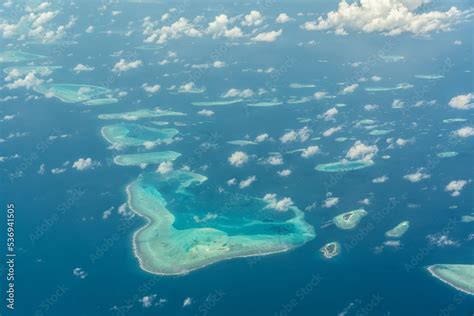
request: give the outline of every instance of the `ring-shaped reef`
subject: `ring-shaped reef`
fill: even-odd
[[[143,269],[152,273],[167,275],[179,275],[224,260],[240,257],[257,256],[287,251],[304,244],[315,237],[314,228],[304,220],[304,213],[296,207],[291,207],[284,213],[269,208],[269,203],[261,199],[248,196],[227,194],[215,196],[216,192],[203,184],[208,179],[204,176],[196,173],[174,171],[164,175],[157,173],[145,173],[127,187],[129,207],[137,214],[147,219],[147,224],[136,232],[133,239],[134,251]]]
[[[315,170],[322,172],[344,172],[362,169],[365,168],[372,166],[375,163],[371,160],[363,160],[349,161],[343,160],[343,161],[332,163],[322,164],[316,165]]]
[[[177,135],[179,131],[172,128],[161,129],[133,123],[120,123],[116,124],[104,126],[101,131],[104,138],[113,145],[130,146],[141,146],[150,143],[159,144],[172,142],[173,137]]]
[[[75,103],[84,102],[93,99],[97,99],[106,94],[111,93],[111,90],[107,88],[97,86],[78,84],[62,84],[46,83],[34,87],[34,91],[42,94],[48,97],[55,97],[63,102],[68,103]]]

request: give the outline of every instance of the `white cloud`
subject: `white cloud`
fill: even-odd
[[[172,171],[173,171],[173,163],[171,161],[167,161],[165,162],[161,162],[156,171],[157,172],[161,174],[166,174]]]
[[[344,88],[343,89],[341,92],[343,94],[350,94],[354,92],[355,92],[355,91],[359,86],[359,84],[354,84],[350,85]]]
[[[153,295],[151,295],[145,296],[138,301],[142,303],[142,307],[144,308],[148,308],[152,306],[155,299],[157,295],[155,294]]]
[[[191,82],[184,84],[179,86],[179,87],[178,91],[182,93],[201,93],[205,91],[205,88],[199,88],[195,86],[195,83]]]
[[[325,208],[330,208],[339,204],[339,198],[335,197],[327,197],[323,204],[324,209]]]
[[[79,170],[77,171],[82,171],[90,169],[93,169],[94,167],[99,165],[99,163],[98,162],[94,162],[91,158],[79,158],[78,160],[73,163],[72,168]]]
[[[341,130],[342,129],[339,125],[339,127],[332,127],[327,130],[323,132],[323,136],[325,137],[329,137],[333,135],[335,133]]]
[[[142,85],[142,87],[146,92],[150,94],[154,94],[158,92],[161,88],[162,87],[158,84],[152,85],[148,85],[150,84],[146,83]]]
[[[293,206],[293,202],[291,198],[287,197],[282,198],[284,199],[278,200],[276,194],[266,194],[262,199],[268,203],[266,207],[266,208],[273,209],[280,212],[284,212],[288,211],[289,208]]]
[[[243,166],[247,161],[248,163],[248,156],[245,152],[239,151],[235,151],[228,159],[228,160],[232,166],[239,167]]]
[[[449,106],[456,109],[465,110],[473,108],[474,106],[473,102],[474,98],[474,94],[470,93],[465,95],[460,95],[452,98],[449,103]]]
[[[274,154],[270,155],[267,159],[265,159],[264,163],[270,165],[274,166],[281,165],[285,162],[284,161],[282,155],[278,153],[279,154]]]
[[[316,100],[320,100],[326,97],[327,96],[327,92],[323,91],[319,91],[315,93],[314,92],[314,97]]]
[[[133,69],[135,69],[143,65],[142,61],[141,60],[137,60],[128,62],[123,59],[120,59],[114,66],[112,71],[117,72],[124,72]]]
[[[470,127],[464,127],[455,131],[454,134],[455,135],[462,138],[466,138],[469,137],[474,136],[474,128]]]
[[[198,111],[197,114],[203,116],[210,117],[214,115],[214,112],[210,110],[203,109],[203,110]]]
[[[283,32],[283,30],[279,29],[281,30],[261,33],[251,38],[252,41],[257,42],[272,42],[276,41],[277,38],[280,37]]]
[[[317,146],[310,146],[305,149],[304,150],[301,154],[302,157],[305,158],[309,158],[320,152],[320,148]]]
[[[360,141],[356,141],[352,147],[349,150],[345,156],[349,159],[355,159],[372,160],[375,155],[378,151],[378,147],[375,145],[366,145]]]
[[[256,176],[251,176],[246,179],[241,181],[239,184],[239,188],[242,189],[246,188],[253,184],[257,179]]]
[[[94,70],[94,67],[82,64],[77,64],[73,69],[73,71],[77,74],[81,73],[82,72],[89,72]]]
[[[290,175],[291,175],[292,171],[289,169],[285,169],[277,172],[279,176],[286,177]]]
[[[238,90],[240,89],[231,88],[221,97],[226,98],[234,97],[245,98],[253,97],[254,93],[251,89]]]
[[[326,121],[333,120],[334,118],[339,112],[337,108],[334,107],[329,109],[324,113],[323,112],[323,117]]]
[[[385,183],[387,181],[388,181],[389,178],[386,176],[383,176],[375,178],[371,181],[376,184]]]
[[[268,138],[269,140],[269,134],[265,133],[263,134],[258,135],[255,139],[256,142],[260,143],[267,140]]]
[[[202,37],[202,32],[198,30],[185,18],[181,17],[170,25],[166,25],[159,27],[155,29],[155,25],[160,23],[153,22],[148,16],[144,20],[143,25],[144,29],[143,33],[146,37],[144,41],[146,43],[153,43],[162,44],[166,43],[170,39],[176,39],[180,38],[184,36],[191,37]]]
[[[73,275],[81,279],[83,279],[88,276],[87,272],[85,272],[82,268],[78,267],[77,267],[73,269]]]
[[[42,83],[43,83],[43,80],[36,77],[36,73],[33,71],[34,72],[30,72],[23,78],[18,79],[12,82],[7,84],[6,87],[11,90],[12,89],[22,88],[23,87],[29,89]]]
[[[306,141],[310,136],[312,132],[312,130],[305,126],[301,129],[297,131],[293,130],[287,131],[284,135],[280,137],[280,141],[285,144],[286,143],[288,143],[293,142],[298,140],[302,142]]]
[[[460,244],[456,241],[450,240],[448,235],[438,234],[431,234],[427,236],[427,237],[430,243],[439,247],[453,246],[457,246]]]
[[[283,24],[288,22],[292,19],[285,13],[281,13],[281,15],[280,13],[276,19],[276,23]]]
[[[213,38],[224,37],[231,38],[235,38],[242,37],[243,34],[239,27],[234,27],[230,29],[228,27],[230,22],[228,18],[224,13],[220,15],[215,17],[214,21],[210,22],[206,30],[207,33],[212,35]]]
[[[93,33],[94,31],[94,26],[91,25],[87,27],[85,31],[87,33]]]
[[[339,35],[346,35],[348,30],[362,31],[368,33],[376,32],[388,35],[398,35],[404,33],[411,33],[417,35],[424,35],[436,31],[450,31],[454,25],[467,20],[472,16],[472,10],[462,11],[453,6],[447,11],[438,11],[416,12],[424,4],[430,2],[430,0],[365,0],[355,1],[349,4],[346,0],[342,0],[339,4],[338,10],[329,12],[326,17],[319,17],[317,21],[306,22],[303,26],[306,30],[332,30]]]
[[[464,187],[467,183],[467,181],[465,180],[456,180],[452,181],[445,187],[445,191],[450,192],[453,197],[455,197],[459,196]]]
[[[192,304],[192,299],[189,297],[188,297],[184,300],[183,304],[183,308],[184,307],[188,306]]]
[[[214,61],[212,65],[215,68],[221,68],[225,67],[225,62],[221,61]]]
[[[242,21],[242,25],[247,26],[258,26],[262,24],[264,19],[260,12],[254,10],[249,13],[249,14],[244,16],[244,20]]]
[[[373,111],[379,108],[379,105],[373,104],[368,104],[364,106],[364,110],[367,111]]]
[[[430,177],[430,175],[423,173],[423,169],[421,168],[414,173],[405,175],[404,178],[405,179],[413,183],[419,182],[425,179],[431,178]]]
[[[398,99],[394,99],[392,103],[392,108],[403,108],[405,104],[406,103]]]

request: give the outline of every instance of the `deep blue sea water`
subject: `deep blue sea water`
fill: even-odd
[[[160,3],[110,2],[105,11],[96,9],[107,2],[91,1],[84,3],[55,3],[65,20],[72,13],[79,19],[66,37],[77,45],[33,44],[7,39],[0,41],[0,51],[16,49],[47,56],[49,63],[64,67],[51,75],[53,82],[97,85],[129,92],[115,104],[94,107],[60,102],[26,89],[0,90],[1,98],[18,95],[18,99],[0,103],[0,116],[15,115],[13,120],[0,122],[1,156],[21,156],[1,162],[1,205],[16,203],[16,311],[6,311],[3,299],[1,315],[340,315],[447,315],[473,315],[474,299],[431,277],[424,267],[438,263],[474,264],[473,223],[461,223],[461,216],[473,214],[474,138],[453,139],[452,131],[473,124],[473,110],[455,110],[447,105],[452,97],[473,92],[472,61],[472,21],[456,25],[451,32],[432,33],[428,39],[405,34],[394,37],[356,32],[344,37],[302,30],[299,25],[316,17],[297,16],[299,12],[320,14],[335,9],[337,2],[288,1],[272,5],[198,1],[180,8],[180,2]],[[186,117],[162,117],[180,131],[181,141],[157,147],[182,153],[175,166],[187,165],[210,179],[206,184],[216,194],[211,204],[219,204],[219,187],[229,190],[225,182],[234,177],[241,180],[255,174],[257,181],[243,192],[260,198],[269,193],[290,197],[301,210],[316,202],[316,207],[306,211],[306,221],[315,227],[316,239],[288,252],[262,257],[234,259],[214,264],[182,276],[157,276],[141,270],[132,248],[133,233],[146,223],[142,218],[121,216],[116,211],[127,199],[125,187],[140,175],[140,168],[116,166],[112,160],[114,153],[100,133],[101,127],[112,122],[99,120],[97,115],[157,107],[187,113]],[[284,25],[284,33],[276,42],[225,46],[226,40],[207,37],[173,39],[153,50],[136,49],[144,44],[141,24],[145,15],[156,19],[175,6],[180,17],[204,16],[207,22],[220,13],[235,16],[257,8],[269,19],[267,31],[277,28],[272,20],[283,11],[298,21]],[[215,101],[230,88],[276,90],[253,100],[286,99],[290,96],[309,97],[322,89],[337,98],[265,108],[246,107],[244,103],[219,107],[204,107],[216,113],[210,118],[199,116],[191,101]],[[379,146],[373,167],[342,174],[321,173],[314,170],[315,165],[341,160],[356,140]],[[324,227],[335,215],[363,206],[369,214],[354,231],[340,231],[333,225]],[[386,247],[379,253],[375,250],[385,242],[384,233],[405,219],[411,223],[398,248]],[[297,130],[307,125],[319,139],[283,145],[278,139],[288,130]],[[119,58],[110,55],[123,49],[122,58],[143,60],[144,67],[117,75],[110,71]],[[248,147],[230,146],[227,141],[254,137],[267,132],[275,141]],[[395,130],[386,136],[370,136],[365,128],[354,127],[362,119],[374,119],[379,127]],[[177,94],[165,88],[193,81],[207,90],[204,94]],[[325,260],[318,251],[325,243],[336,240],[342,244],[342,253],[332,260]],[[254,157],[242,169],[229,166],[228,157],[238,149]],[[469,180],[459,197],[452,197],[443,189],[452,179]],[[224,52],[217,57],[227,64],[223,69],[194,70],[190,65],[213,62],[216,50]],[[353,94],[341,95],[337,93],[349,83],[376,75],[383,78],[378,82],[362,82]],[[76,171],[70,164],[83,156],[101,163],[94,170]],[[270,166],[257,163],[258,158],[267,158],[269,152],[282,152],[284,165]],[[285,152],[317,144],[322,152],[307,160],[298,154]],[[427,235],[446,234],[457,246],[431,246]],[[414,88],[376,93],[363,91],[367,87],[390,87],[409,82]],[[334,122],[317,117],[339,102],[344,104]],[[416,184],[402,177],[421,168],[431,176]],[[439,11],[454,5],[467,10],[472,2],[448,1],[435,5]],[[161,297],[167,302],[144,309],[139,299],[156,294],[155,305]],[[140,86],[145,83],[160,83],[161,91],[149,97]],[[387,138],[415,140],[403,147],[388,148]],[[75,75],[72,69],[79,63],[93,65],[96,70]],[[329,208],[321,207],[329,193],[341,199],[339,205]],[[376,57],[380,54],[406,57],[402,62],[387,63]],[[171,52],[177,52],[176,62],[161,67],[158,63]],[[289,83],[315,83],[316,89],[290,89]],[[415,74],[444,74],[441,80],[416,79]],[[321,137],[322,132],[333,126],[343,127],[333,137]],[[459,151],[455,158],[438,159],[437,152]],[[64,173],[52,174],[50,169],[60,167],[66,161],[70,161]],[[275,67],[273,74],[241,70]],[[390,107],[395,98],[406,102],[402,110]],[[390,179],[384,184],[372,184],[372,179],[385,175]],[[77,266],[88,274],[83,280],[72,273]],[[436,100],[436,105],[414,106],[420,100]],[[465,123],[442,123],[447,118],[465,118]],[[276,173],[284,168],[293,170],[287,179]],[[366,104],[380,104],[376,111],[363,111]],[[121,31],[134,30],[130,37],[105,31]],[[111,217],[103,221],[102,213],[114,206]],[[366,68],[349,66],[356,62],[370,63]],[[69,137],[48,141],[49,136],[64,134]],[[36,173],[43,163],[47,167],[44,176]],[[213,144],[207,151],[198,149],[205,142]],[[8,135],[19,132],[27,135],[9,139]],[[83,32],[90,25],[96,26],[92,34]],[[183,308],[184,299],[191,297],[192,304]],[[345,142],[335,142],[334,137],[349,137]],[[2,271],[2,294],[7,289]],[[318,44],[297,46],[312,40]],[[174,126],[173,122],[184,122],[187,126]],[[453,40],[461,40],[463,45],[453,45]],[[112,18],[111,10],[122,11]],[[359,203],[369,197],[370,205]],[[26,101],[31,94],[40,98]],[[311,119],[301,124],[301,118]]]

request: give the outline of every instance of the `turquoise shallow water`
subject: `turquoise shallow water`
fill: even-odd
[[[73,15],[78,19],[66,32],[66,36],[50,44],[34,39],[3,38],[0,42],[0,68],[5,77],[16,66],[21,74],[36,70],[42,85],[0,90],[1,205],[15,202],[17,238],[16,310],[10,314],[2,304],[1,315],[411,315],[472,315],[473,298],[431,276],[426,267],[437,264],[473,264],[472,223],[461,220],[473,212],[473,137],[456,138],[455,131],[473,125],[473,111],[449,107],[451,97],[472,92],[472,21],[454,26],[451,32],[430,33],[430,37],[420,38],[405,34],[393,37],[372,33],[352,32],[347,36],[302,30],[303,23],[337,7],[337,2],[286,1],[271,4],[135,1],[106,3],[50,1],[50,10],[58,10],[58,18],[45,26],[55,30]],[[248,37],[237,39],[210,36],[188,37],[182,34],[161,44],[144,43],[143,21],[149,15],[157,27],[170,25],[182,16],[204,29],[217,15],[225,13]],[[243,26],[241,19],[252,10],[260,10],[265,17],[258,31],[283,30],[276,42],[255,42],[249,39],[254,26]],[[167,220],[162,228],[143,230],[149,220],[130,211],[126,186],[135,185],[138,206],[145,206],[141,215]],[[347,159],[347,153],[357,140],[379,148],[370,161],[356,159],[344,164],[326,165]],[[332,222],[335,216],[362,207],[367,213],[354,229],[340,230]],[[289,197],[294,206],[280,213],[261,200],[269,193],[279,200]],[[319,249],[335,240],[341,245],[340,254],[332,259],[324,259]],[[399,238],[386,238],[385,233],[406,219],[411,227]],[[121,72],[112,70],[121,59],[143,61],[140,67]],[[13,13],[3,6],[0,17],[10,23],[26,14],[23,6]],[[434,9],[444,11],[454,5],[464,10],[471,4],[452,0],[434,4]],[[249,158],[240,168],[230,164],[229,157],[237,151],[244,151]],[[162,276],[144,270],[163,269],[164,258],[170,273],[178,274],[199,267],[186,275]],[[138,232],[146,262],[140,265],[133,242]],[[459,195],[445,188],[453,180],[467,180]],[[271,255],[229,259],[231,249],[236,256],[283,250]],[[295,20],[279,25],[274,19],[284,11]],[[415,183],[403,177],[418,171],[428,176]],[[82,103],[100,99],[119,101],[91,107]],[[92,158],[92,166],[79,171],[79,159]],[[352,94],[342,94],[340,90],[356,82],[359,86]],[[94,71],[74,72],[79,63],[94,67]],[[222,98],[231,88],[240,90],[241,96]],[[198,178],[204,182],[186,187],[186,180]],[[324,114],[333,107],[339,111],[332,119]],[[311,156],[306,149],[317,145],[321,151]],[[180,87],[190,82],[197,83],[189,92]],[[415,87],[404,89],[397,85],[407,82]],[[113,162],[118,157],[124,160],[125,167]],[[327,92],[317,101],[313,93]],[[415,77],[422,73],[438,80]],[[324,133],[332,128],[339,128],[330,136]],[[251,88],[252,97],[241,93]],[[43,71],[58,66],[46,76]],[[145,307],[146,297],[154,303]],[[274,105],[256,107],[247,104]],[[6,282],[0,282],[4,294]]]

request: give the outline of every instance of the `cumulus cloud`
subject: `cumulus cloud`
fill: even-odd
[[[214,115],[214,112],[212,110],[208,110],[204,109],[199,111],[198,110],[197,114],[203,116],[210,117]]]
[[[276,194],[266,194],[263,198],[264,201],[268,203],[266,207],[266,208],[273,209],[280,212],[284,212],[288,211],[289,208],[293,206],[293,202],[291,198],[287,197],[282,198],[284,199],[278,200]]]
[[[368,160],[372,160],[375,155],[378,151],[378,147],[375,145],[366,145],[360,141],[356,141],[352,147],[349,150],[345,156],[349,159],[357,159]]]
[[[292,19],[285,13],[281,13],[281,15],[280,13],[276,19],[276,23],[283,24],[288,22]]]
[[[249,158],[247,154],[245,152],[239,151],[235,151],[228,159],[229,163],[233,166],[238,167],[240,167],[247,163]]]
[[[238,27],[229,28],[230,23],[229,19],[225,13],[215,17],[214,21],[210,22],[205,32],[209,34],[214,38],[222,37],[233,38],[238,38],[243,36],[242,30]]]
[[[310,146],[303,150],[303,152],[301,154],[302,157],[305,158],[309,158],[320,152],[320,148],[317,146]]]
[[[438,233],[439,234],[431,234],[427,236],[429,243],[438,247],[457,246],[460,244],[456,241],[450,239],[448,235],[446,235]]]
[[[247,26],[258,26],[262,24],[264,19],[260,12],[254,10],[249,13],[249,14],[244,16],[244,20],[242,21],[242,25]]]
[[[447,11],[438,11],[416,12],[422,5],[431,1],[429,0],[362,0],[349,3],[345,0],[341,0],[339,4],[337,11],[332,11],[328,13],[326,17],[319,17],[317,21],[311,21],[307,22],[302,26],[307,30],[332,30],[338,35],[347,35],[348,30],[362,31],[368,33],[376,32],[388,35],[398,35],[404,33],[411,33],[415,35],[425,35],[431,32],[447,31],[451,30],[454,25],[467,20],[472,16],[472,10],[462,11],[453,6]]]
[[[7,84],[6,87],[11,90],[14,89],[21,88],[25,88],[29,89],[43,83],[43,80],[36,77],[36,72],[32,71],[34,72],[30,72],[23,78],[19,78],[12,82]]]
[[[419,182],[425,179],[431,178],[429,177],[431,176],[425,173],[424,173],[422,168],[420,168],[414,173],[405,175],[404,178],[405,179],[413,183]]]
[[[238,90],[240,89],[231,88],[221,97],[226,98],[234,97],[245,98],[253,97],[254,93],[251,89]]]
[[[284,162],[283,158],[281,154],[277,153],[278,154],[273,154],[271,155],[267,158],[264,161],[265,164],[271,165],[273,166],[282,165]]]
[[[269,140],[269,134],[265,133],[258,135],[255,139],[256,142],[260,143],[266,141],[268,138]]]
[[[329,109],[321,116],[327,121],[335,119],[334,118],[339,112],[337,108],[334,107]]]
[[[258,34],[250,39],[253,41],[260,42],[274,42],[278,37],[282,35],[282,29],[276,31],[265,32]]]
[[[339,127],[332,127],[327,130],[323,132],[323,136],[325,137],[329,137],[333,135],[335,133],[341,130],[343,128]]]
[[[464,127],[459,129],[455,131],[454,130],[454,135],[463,138],[465,138],[474,136],[474,128],[470,127]]]
[[[189,297],[187,297],[183,302],[183,307],[186,307],[191,305],[192,303],[192,299]]]
[[[195,28],[196,27],[185,18],[181,17],[176,21],[169,25],[165,25],[160,27],[155,27],[160,23],[153,22],[149,16],[144,19],[143,26],[144,28],[143,33],[146,37],[144,41],[146,43],[153,43],[162,44],[166,43],[170,39],[176,39],[180,38],[184,36],[191,37],[202,37],[202,32]]]
[[[456,109],[465,110],[473,108],[474,106],[473,102],[474,98],[474,94],[470,93],[465,95],[460,95],[452,98],[449,103],[449,106]]]
[[[79,158],[78,160],[73,163],[72,168],[79,170],[77,171],[82,171],[90,169],[93,169],[94,167],[99,165],[99,163],[98,162],[94,162],[91,158]]]
[[[246,179],[241,181],[239,184],[239,188],[242,189],[246,188],[250,186],[257,180],[256,176],[251,176]]]
[[[314,97],[316,100],[320,100],[326,97],[327,96],[327,92],[323,91],[319,91],[315,93],[314,92]]]
[[[386,176],[383,176],[375,178],[371,181],[376,184],[385,183],[387,181],[388,181],[389,178]]]
[[[77,64],[73,69],[73,71],[77,74],[81,73],[82,72],[89,72],[94,70],[94,67],[82,64]]]
[[[445,187],[445,191],[450,192],[453,197],[455,197],[459,196],[464,187],[467,183],[467,181],[465,180],[455,180],[450,182],[449,182],[447,186]]]
[[[142,61],[141,60],[137,60],[128,62],[126,60],[122,59],[120,59],[114,66],[112,71],[113,71],[118,73],[128,71],[132,69],[135,69],[143,65]]]
[[[342,89],[341,93],[344,94],[350,94],[356,91],[356,90],[359,86],[359,84],[352,84]]]
[[[279,176],[286,177],[291,175],[292,171],[289,169],[285,169],[277,172]]]
[[[330,208],[336,206],[338,203],[339,205],[339,198],[335,197],[327,197],[323,204],[324,209],[325,208]]]
[[[225,62],[221,61],[214,61],[212,65],[215,68],[221,68],[225,67]]]
[[[305,126],[301,129],[297,131],[293,130],[287,131],[284,135],[280,137],[280,140],[283,144],[298,141],[303,142],[307,140],[310,136],[312,132],[312,130]]]
[[[157,172],[161,174],[166,174],[171,172],[172,170],[173,172],[173,163],[171,161],[167,161],[165,162],[161,162],[156,171]]]
[[[392,108],[403,108],[405,104],[406,103],[398,99],[394,99],[396,100],[393,100],[392,104]]]
[[[143,309],[144,308],[148,308],[152,306],[157,296],[156,294],[152,294],[154,295],[149,295],[145,296],[140,299],[139,300],[140,303],[141,301]]]
[[[148,85],[150,84],[146,83],[142,85],[142,87],[146,92],[150,94],[154,94],[158,92],[161,88],[162,87],[158,84],[152,85]]]

